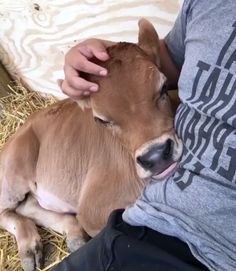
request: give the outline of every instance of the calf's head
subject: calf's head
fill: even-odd
[[[108,69],[108,76],[104,78],[91,76],[87,79],[98,83],[100,87],[100,91],[91,95],[89,102],[95,120],[106,129],[110,130],[113,135],[119,139],[121,143],[131,154],[134,159],[139,178],[149,178],[162,179],[168,176],[175,168],[182,152],[182,143],[176,136],[173,125],[173,114],[170,101],[165,89],[165,77],[159,70],[160,64],[159,57],[159,41],[158,36],[153,26],[147,21],[143,19],[139,22],[139,40],[138,44],[124,43],[120,43],[107,49],[111,59],[103,63],[98,63]]]

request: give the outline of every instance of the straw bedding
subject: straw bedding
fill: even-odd
[[[19,126],[23,124],[25,120],[30,114],[55,102],[55,98],[51,96],[43,97],[39,94],[35,92],[31,92],[22,86],[14,83],[8,86],[9,88],[9,95],[0,99],[0,150],[8,138]],[[48,271],[62,259],[68,255],[67,249],[65,243],[65,238],[59,234],[49,230],[38,228],[44,246],[45,262],[45,266],[41,271]],[[17,251],[17,247],[13,236],[6,231],[0,230],[0,271],[22,271]]]

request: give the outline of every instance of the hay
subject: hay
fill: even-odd
[[[13,83],[15,84],[9,85],[9,95],[0,99],[0,149],[1,149],[9,137],[9,136],[13,134],[18,127],[23,124],[26,119],[30,114],[55,102],[55,98],[51,96],[42,97],[39,93],[29,91],[21,85]],[[45,262],[45,266],[41,271],[48,271],[65,257],[69,255],[68,254],[65,242],[65,237],[55,232],[41,228],[38,228],[44,246]],[[6,231],[0,230],[0,271],[22,271],[17,251],[17,247],[13,236]]]
[[[51,96],[47,96],[43,97],[38,93],[29,91],[21,85],[8,85],[10,91],[9,95],[0,99],[0,149],[7,139],[19,126],[23,124],[27,117],[34,112],[47,106],[55,102],[57,100]]]

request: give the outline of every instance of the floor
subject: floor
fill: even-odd
[[[7,91],[8,87],[7,86],[11,80],[11,79],[9,75],[6,71],[1,63],[0,64],[0,98],[3,97],[7,95]]]

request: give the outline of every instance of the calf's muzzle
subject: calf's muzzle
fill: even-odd
[[[172,139],[167,139],[164,143],[160,144],[156,144],[152,145],[150,149],[148,151],[141,155],[136,158],[139,165],[146,170],[148,170],[154,173],[158,173],[164,170],[173,163],[173,158],[172,160],[173,153],[174,143]]]

